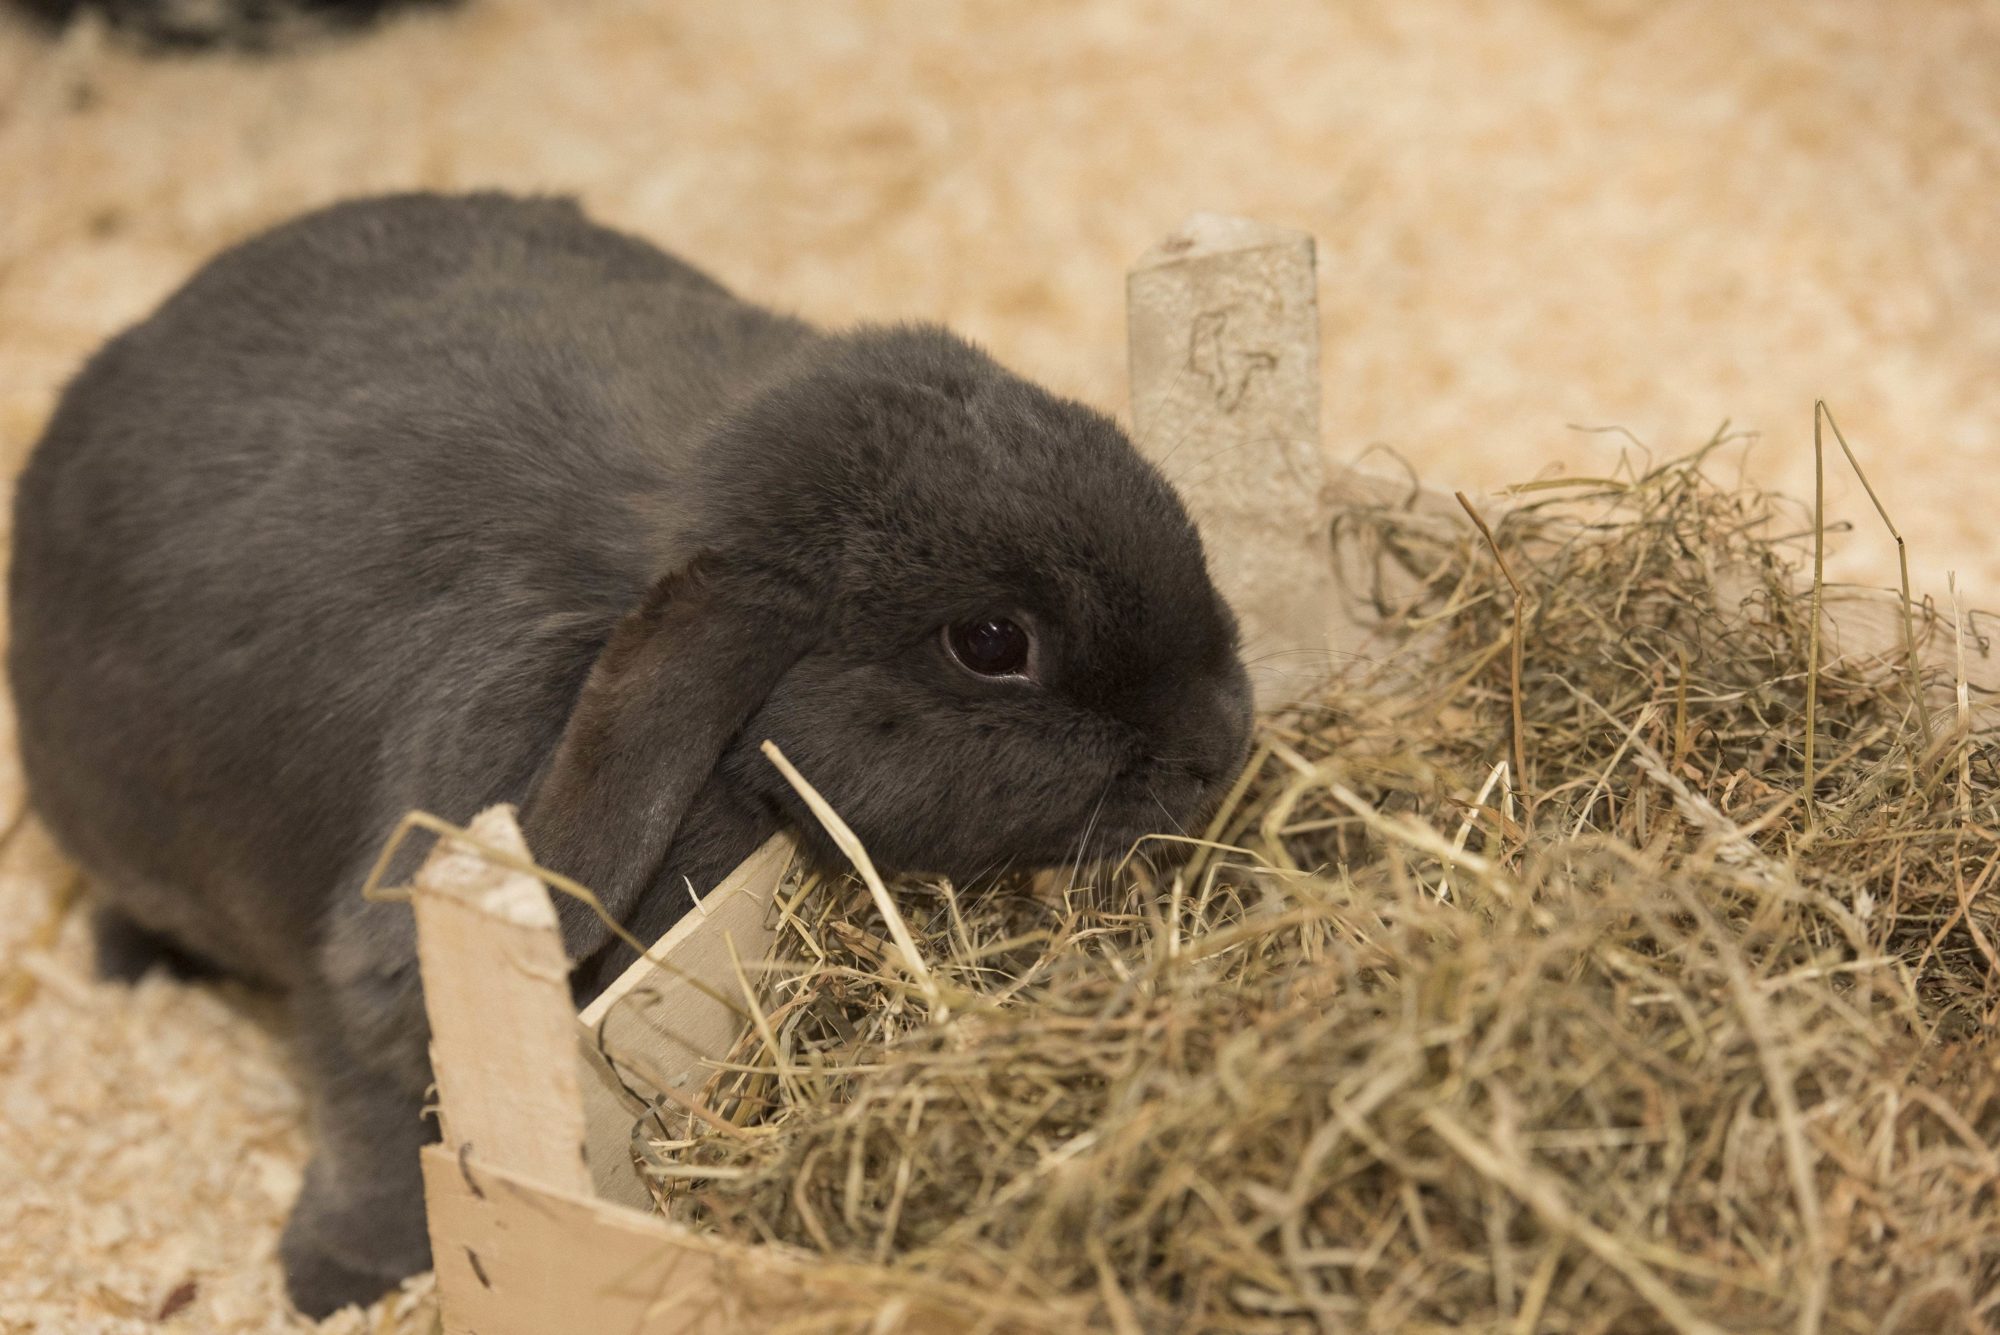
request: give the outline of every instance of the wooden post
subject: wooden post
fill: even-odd
[[[1139,446],[1180,490],[1203,535],[1214,577],[1239,617],[1259,708],[1280,707],[1306,699],[1330,674],[1329,631],[1337,612],[1319,417],[1318,331],[1314,247],[1311,235],[1223,215],[1197,214],[1140,260],[1128,276],[1128,329],[1132,411]]]
[[[590,1193],[576,1048],[576,1023],[553,905],[539,880],[499,865],[463,840],[442,841],[416,877],[412,897],[419,937],[419,954],[445,1146],[468,1162],[490,1165],[554,1190]],[[525,859],[528,850],[510,808],[495,807],[481,813],[467,829],[482,843]]]

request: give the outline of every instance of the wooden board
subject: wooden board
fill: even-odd
[[[588,1192],[590,1185],[575,1045],[575,1017],[568,1000],[567,965],[548,892],[537,879],[491,861],[472,845],[451,838],[440,842],[416,877],[412,895],[444,1143],[450,1151],[560,1190]],[[496,806],[478,815],[468,830],[479,842],[525,859],[527,848],[510,808]]]
[[[1322,496],[1328,476],[1320,445],[1317,295],[1313,237],[1241,218],[1198,213],[1142,258],[1128,276],[1128,330],[1131,406],[1137,443],[1180,491],[1202,534],[1214,580],[1237,614],[1259,706],[1267,710],[1307,699],[1330,673],[1327,630],[1336,606]]]
[[[663,971],[649,960],[636,961],[579,1015],[582,1082],[590,1162],[598,1195],[641,1208],[651,1199],[632,1168],[631,1135],[646,1106],[627,1090],[690,1092],[706,1078],[708,1061],[727,1053],[744,1028],[737,960],[748,978],[755,978],[772,945],[771,902],[796,853],[792,839],[780,835],[751,855],[653,946],[652,955],[671,962],[674,972]]]
[[[882,1335],[930,1335],[962,1329],[945,1302],[923,1298],[884,1299],[868,1285],[865,1265],[829,1270],[787,1247],[740,1247],[586,1195],[555,1191],[507,1172],[463,1164],[441,1145],[425,1149],[423,1163],[444,1329],[450,1335],[599,1335],[759,1335],[802,1313],[852,1315],[856,1323]]]
[[[766,1311],[786,1300],[790,1267],[774,1252],[748,1263],[739,1250],[706,1241],[665,1221],[582,1193],[559,1191],[475,1161],[464,1163],[442,1145],[424,1152],[425,1185],[444,1328],[455,1335],[558,1335],[562,1332],[616,1331],[624,1335],[709,1335],[752,1330],[750,1298]]]

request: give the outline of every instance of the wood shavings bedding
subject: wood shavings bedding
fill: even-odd
[[[16,1007],[0,1028],[0,1181],[10,1185],[0,1193],[0,1331],[101,1332],[108,1335],[157,1330],[167,1320],[184,1329],[217,1332],[282,1330],[311,1323],[288,1320],[275,1252],[277,1228],[297,1188],[305,1147],[301,1101],[285,1067],[271,1003],[235,989],[185,986],[156,973],[130,989],[93,980],[85,916],[71,911],[49,944],[10,940],[1,977]],[[43,923],[68,872],[38,826],[28,821],[0,857],[10,936],[27,937]],[[337,1332],[424,1332],[432,1329],[427,1282],[367,1313],[347,1312],[324,1327]]]

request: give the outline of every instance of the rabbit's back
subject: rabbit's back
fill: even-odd
[[[705,276],[643,243],[593,225],[567,202],[407,195],[338,206],[267,233],[219,257],[149,319],[106,346],[71,384],[18,485],[12,573],[10,663],[33,799],[57,835],[133,916],[241,971],[288,983],[282,963],[309,953],[328,896],[349,884],[392,821],[413,804],[463,819],[484,802],[520,798],[610,626],[672,559],[673,501],[699,428],[811,334],[732,298]]]

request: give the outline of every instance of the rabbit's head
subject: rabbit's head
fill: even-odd
[[[814,634],[739,735],[723,763],[732,782],[788,809],[801,830],[817,827],[755,748],[774,739],[886,865],[963,875],[1002,864],[1032,866],[1121,852],[1145,832],[1191,830],[1204,819],[1243,761],[1251,708],[1232,615],[1210,581],[1197,532],[1170,487],[1109,419],[1013,376],[958,339],[931,328],[901,328],[848,335],[837,355],[761,397],[711,445],[705,546],[745,572],[745,595],[780,596]]]
[[[1109,418],[1029,384],[957,338],[925,326],[846,334],[748,399],[706,442],[683,541],[695,556],[622,626],[586,691],[579,718],[600,698],[594,744],[632,787],[622,797],[597,784],[591,789],[629,824],[623,833],[600,828],[591,839],[636,839],[713,777],[814,840],[820,827],[758,748],[769,738],[832,803],[883,867],[963,876],[1119,855],[1146,833],[1197,833],[1245,757],[1252,707],[1233,616],[1209,579],[1198,533],[1170,487]],[[691,772],[664,786],[651,775],[680,764]]]

